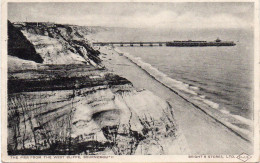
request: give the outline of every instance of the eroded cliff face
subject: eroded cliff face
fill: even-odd
[[[132,87],[128,85],[119,85],[109,88],[106,86],[100,86],[89,89],[83,89],[75,91],[60,91],[29,93],[24,93],[9,97],[9,137],[8,146],[10,154],[107,154],[135,154],[136,150],[141,143],[142,145],[140,154],[164,154],[165,139],[170,138],[172,142],[176,137],[176,128],[170,106],[162,100],[155,96],[150,92],[145,90],[138,92],[134,90],[130,91]],[[156,148],[157,150],[151,150],[150,147]],[[153,109],[157,109],[155,113]],[[19,112],[21,114],[18,119]],[[33,96],[34,101],[31,100]],[[16,108],[18,104],[19,109]]]
[[[27,23],[19,28],[22,32],[25,37],[33,44],[35,48],[37,53],[44,59],[43,64],[78,64],[82,63],[89,64],[96,66],[102,63],[98,56],[100,53],[92,48],[89,43],[85,36],[86,36],[88,30],[78,26],[66,25],[55,24],[39,23]]]
[[[50,26],[33,26],[21,27],[22,32],[35,47],[37,52],[42,56],[44,64],[37,64],[30,61],[24,61],[18,58],[10,57],[9,63],[8,84],[8,152],[10,155],[21,154],[50,154],[54,155],[77,154],[114,154],[118,155],[147,154],[163,154],[180,153],[185,150],[185,143],[181,136],[174,119],[174,115],[172,107],[166,102],[147,90],[136,90],[128,80],[110,72],[102,66],[102,62],[99,58],[99,52],[92,49],[85,38],[87,30],[81,27],[74,28],[60,25]]]

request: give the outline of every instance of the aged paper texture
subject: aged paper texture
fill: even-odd
[[[2,2],[1,35],[2,43],[1,68],[2,147],[1,152],[3,162],[255,162],[259,161],[259,0],[240,1],[209,0],[167,1],[119,1],[115,0],[109,1],[88,0],[76,1],[69,0],[65,1],[7,0]]]

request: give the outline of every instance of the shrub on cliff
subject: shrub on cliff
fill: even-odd
[[[36,61],[34,62],[40,63],[44,62],[43,61],[42,57],[38,54],[37,54],[35,49],[33,45],[29,42],[19,29],[15,28],[9,20],[8,22],[8,55],[15,56],[22,59]]]

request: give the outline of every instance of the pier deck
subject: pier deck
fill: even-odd
[[[93,45],[96,46],[100,46],[113,45],[128,46],[126,45],[131,46],[137,45],[142,46],[146,45],[147,46],[156,46],[154,45],[161,46],[166,45],[167,42],[93,42]]]
[[[236,44],[232,41],[213,41],[209,42],[205,41],[195,41],[190,40],[186,41],[172,41],[162,42],[158,41],[154,42],[93,42],[92,44],[95,46],[104,46],[111,45],[128,46],[164,46],[181,47],[195,47],[212,46],[235,46]]]

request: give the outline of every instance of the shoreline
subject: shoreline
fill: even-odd
[[[212,123],[217,126],[217,130],[221,131],[221,135],[225,137],[222,141],[226,141],[227,137],[233,137],[233,142],[235,138],[236,139],[242,143],[246,143],[244,149],[237,149],[240,147],[234,147],[239,151],[245,151],[245,147],[248,153],[252,153],[252,146],[246,136],[240,133],[239,133],[227,124],[222,122],[206,111],[201,107],[181,94],[163,83],[157,79],[139,65],[132,60],[123,53],[117,51],[111,47],[100,47],[99,49],[102,54],[106,54],[105,57],[103,55],[103,63],[107,69],[119,75],[124,77],[130,81],[136,87],[142,89],[142,88],[147,89],[153,92],[161,98],[162,95],[158,87],[152,88],[152,86],[148,86],[151,84],[146,84],[147,80],[151,81],[160,85],[160,88],[164,87],[163,92],[167,94],[163,98],[173,106],[174,112],[180,112],[180,113],[187,112],[190,113],[184,109],[188,104],[188,108],[194,110],[191,112],[196,112],[202,120],[207,119],[205,125],[205,121],[199,123],[207,126],[205,128],[212,128],[208,122]],[[180,127],[181,131],[184,131],[184,135],[188,142],[188,146],[192,146],[196,146],[197,143],[192,138],[201,136],[200,140],[208,140],[203,138],[211,135],[212,129],[208,131],[206,135],[188,136],[189,133],[186,122],[182,122],[182,118],[178,118],[178,113],[175,117]],[[210,147],[204,144],[204,149],[194,149],[191,147],[190,148],[192,154],[197,154],[204,153],[205,147],[208,152]],[[225,149],[219,151],[224,151],[229,150],[233,152],[237,150],[229,149],[231,140],[225,143]],[[146,80],[139,80],[135,77],[137,76],[139,77],[145,73]],[[192,117],[192,115],[188,115],[185,113],[185,119],[195,119],[198,117]],[[218,143],[214,145],[222,144],[221,139],[219,141],[217,138],[213,142]],[[139,69],[139,72],[136,71],[132,75],[130,69]],[[216,154],[221,154],[215,152],[220,150],[213,150],[209,153]],[[174,93],[176,97],[172,99],[166,96],[170,96]],[[181,107],[179,109],[175,109],[176,105],[175,103],[182,103],[177,107]],[[198,129],[202,126],[197,126],[189,127]],[[231,153],[234,154],[239,154],[237,153]],[[228,132],[229,134],[225,134]],[[126,71],[130,70],[129,72]],[[167,89],[168,91],[164,90]]]
[[[141,69],[148,75],[155,80],[160,83],[174,93],[184,100],[192,105],[196,108],[205,113],[205,114],[224,126],[232,132],[241,138],[246,141],[250,142],[252,141],[244,137],[238,133],[235,130],[231,129],[233,128],[228,126],[230,125],[223,123],[225,122],[222,122],[209,113],[208,113],[206,109],[204,109],[195,103],[191,101],[187,98],[182,95],[172,88],[168,86],[159,80],[157,79],[144,69],[128,57],[123,54],[125,53],[121,54],[126,57],[126,58],[137,66]],[[118,52],[119,54],[123,52]]]
[[[214,116],[214,112],[209,111],[209,107],[211,109],[217,109],[210,105],[208,106],[204,105],[195,100],[188,96],[184,93],[177,89],[176,90],[165,83],[159,79],[158,79],[150,73],[144,68],[133,60],[136,58],[131,59],[131,54],[125,53],[120,51],[115,48],[113,48],[114,51],[125,57],[131,62],[137,66],[141,69],[149,76],[155,80],[160,83],[174,93],[192,105],[196,108],[200,110],[213,119],[224,126],[232,132],[236,134],[238,136],[246,141],[253,143],[251,139],[253,134],[253,133],[250,132],[251,128],[248,130],[243,129],[236,126],[227,121],[225,121],[217,118],[221,118],[215,115]],[[253,125],[248,121],[251,121],[246,119],[246,124],[248,124],[250,128]],[[235,116],[231,114],[230,116],[232,116],[236,118]],[[239,117],[243,119],[245,117]],[[196,92],[191,92],[192,94]],[[212,102],[213,104],[214,106],[214,102]],[[186,91],[185,89],[184,92]]]

